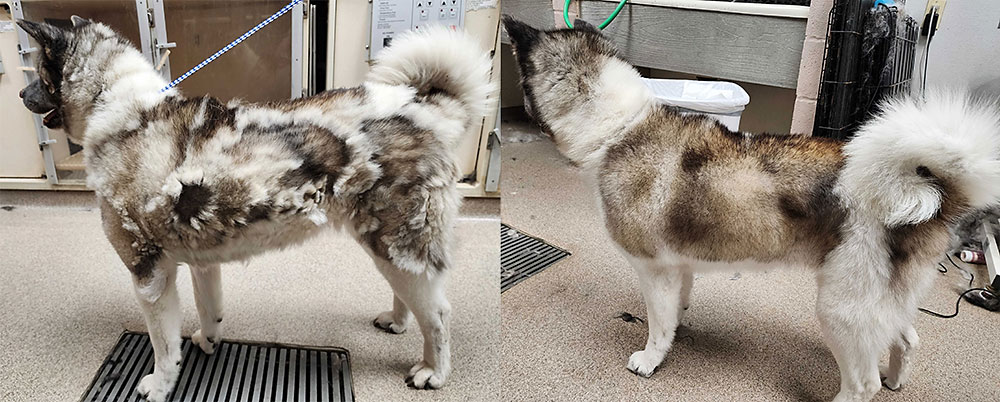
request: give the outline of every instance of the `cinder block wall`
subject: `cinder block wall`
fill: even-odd
[[[811,135],[813,127],[821,75],[829,14],[835,0],[812,0],[809,12],[797,84],[796,95],[791,124],[791,133]]]

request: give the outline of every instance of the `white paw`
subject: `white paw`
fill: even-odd
[[[381,313],[374,319],[373,324],[376,328],[382,329],[383,331],[395,334],[403,333],[406,329],[404,324],[394,322],[393,317],[393,311],[386,311]]]
[[[880,365],[879,370],[882,381],[882,385],[889,389],[893,391],[897,391],[904,385],[898,373],[891,372],[886,365]]]
[[[437,371],[425,362],[420,362],[411,368],[408,376],[405,381],[409,387],[419,389],[438,389],[442,387],[446,381],[447,373]]]
[[[210,355],[214,353],[216,344],[212,342],[204,337],[199,329],[192,335],[191,339],[192,343],[198,345],[203,351],[205,353]],[[213,339],[212,341],[218,342],[218,339]]]
[[[145,376],[135,388],[135,392],[143,397],[146,401],[153,402],[164,402],[172,389],[172,384],[154,373]]]
[[[655,369],[662,362],[663,357],[656,353],[643,350],[633,353],[630,357],[627,366],[629,370],[638,375],[649,378]]]

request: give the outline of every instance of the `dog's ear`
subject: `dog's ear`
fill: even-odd
[[[583,31],[588,31],[596,33],[600,33],[600,31],[597,27],[586,21],[581,19],[575,19],[573,23],[573,29]]]
[[[71,21],[74,28],[80,28],[88,25],[92,23],[94,21],[87,19],[86,19],[76,15],[72,15],[71,17]]]
[[[507,15],[502,15],[502,21],[505,29],[516,49],[520,50],[529,48],[537,42],[540,38],[541,31],[534,28],[529,25],[515,19]]]
[[[38,23],[19,19],[16,22],[19,27],[38,42],[41,46],[46,47],[55,44],[66,43],[66,32],[61,28],[45,23]]]

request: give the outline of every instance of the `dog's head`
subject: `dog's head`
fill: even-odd
[[[101,65],[92,61],[108,54],[94,54],[104,50],[99,45],[103,40],[119,44],[126,41],[108,27],[77,16],[72,16],[72,28],[64,28],[45,23],[18,20],[17,25],[38,43],[38,50],[35,54],[38,79],[19,92],[25,107],[34,113],[45,115],[43,121],[45,126],[52,129],[64,128],[74,141],[81,141],[83,117],[93,108],[92,102],[101,91]],[[88,46],[80,46],[81,42],[87,42]]]
[[[618,52],[612,43],[600,33],[598,28],[582,20],[575,20],[573,29],[563,29],[547,31],[536,29],[525,23],[504,14],[502,21],[507,34],[511,41],[513,51],[519,70],[526,111],[546,130],[547,114],[557,112],[565,104],[584,100],[576,97],[595,81],[603,62],[610,58],[619,58]]]
[[[26,108],[36,114],[45,114],[44,121],[45,126],[51,128],[61,128],[63,124],[60,110],[62,105],[61,90],[66,55],[68,52],[72,33],[52,25],[21,20],[16,23],[30,36],[36,40],[40,48],[36,58],[36,67],[39,78],[21,91],[20,95]]]

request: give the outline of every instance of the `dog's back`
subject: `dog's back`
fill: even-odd
[[[682,257],[709,261],[729,261],[754,260],[760,262],[788,260],[818,264],[837,242],[837,227],[845,216],[832,189],[843,161],[840,142],[800,136],[753,135],[733,132],[710,118],[699,116],[684,116],[666,107],[659,107],[608,149],[598,173],[600,190],[609,230],[613,238],[628,252],[640,257],[655,258],[665,247]]]

